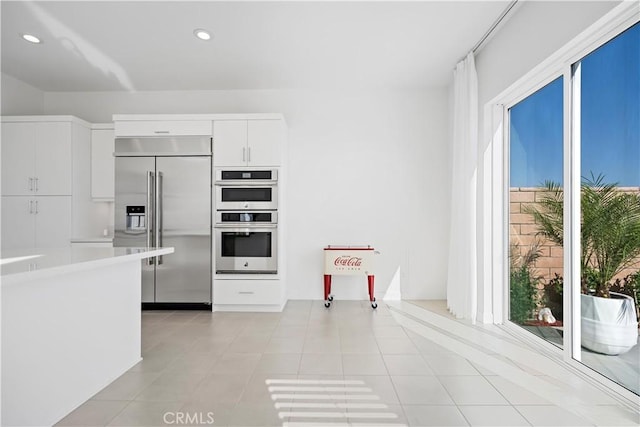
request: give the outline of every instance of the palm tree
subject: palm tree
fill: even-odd
[[[640,256],[640,194],[632,194],[621,192],[616,184],[606,184],[602,175],[595,177],[592,173],[590,178],[583,178],[581,186],[581,261],[583,284],[594,281],[596,296],[609,297],[609,289],[612,278],[624,269],[637,263]],[[539,233],[558,245],[563,246],[563,191],[560,185],[554,182],[546,181],[545,186],[548,192],[538,201],[539,208],[534,205],[525,206],[525,212],[533,216],[539,228]],[[583,292],[587,292],[584,285]]]

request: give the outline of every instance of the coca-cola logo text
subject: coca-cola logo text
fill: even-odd
[[[360,267],[362,263],[362,258],[358,257],[354,257],[346,255],[342,256],[338,256],[334,261],[334,265],[337,266]]]

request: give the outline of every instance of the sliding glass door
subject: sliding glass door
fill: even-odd
[[[581,350],[575,357],[585,365],[634,392],[640,395],[640,347],[638,343],[638,299],[640,292],[640,24],[636,24],[573,65],[575,99],[579,100],[574,107],[579,114],[573,115],[579,119],[573,125],[579,130],[581,189],[581,238],[580,259],[582,295],[580,304]]]
[[[557,346],[562,346],[563,308],[562,280],[563,274],[563,245],[561,228],[558,236],[552,228],[553,224],[546,224],[539,221],[541,212],[555,214],[554,222],[563,224],[563,78],[559,77],[509,108],[509,247],[509,320]]]
[[[508,284],[505,294],[510,322],[548,342],[564,349],[565,355],[638,395],[640,391],[639,299],[640,295],[640,23],[636,23],[613,37],[603,40],[585,53],[557,65],[546,81],[529,88],[528,92],[506,105],[505,123],[507,162],[508,237]]]

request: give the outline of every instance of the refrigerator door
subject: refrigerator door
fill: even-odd
[[[140,247],[155,246],[153,239],[153,224],[151,220],[153,212],[154,198],[155,157],[115,157],[115,214],[114,247]],[[155,302],[155,295],[154,279],[155,275],[155,259],[142,261],[142,302]]]
[[[169,256],[159,258],[156,268],[156,302],[167,303],[183,302],[196,303],[211,303],[211,157],[195,156],[193,157],[157,157],[156,167],[157,185],[157,209],[158,213],[157,246],[174,247],[176,251]]]

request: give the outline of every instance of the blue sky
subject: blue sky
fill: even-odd
[[[582,176],[604,174],[606,182],[616,182],[623,186],[640,186],[640,23],[636,25],[582,59],[581,122]],[[511,126],[510,130],[511,140],[510,187],[538,187],[546,180],[562,182],[562,130],[563,86],[562,77],[560,77],[510,109]]]

